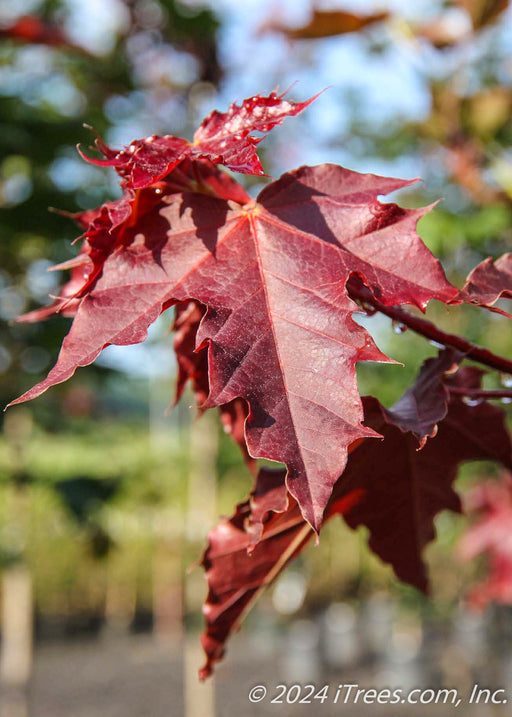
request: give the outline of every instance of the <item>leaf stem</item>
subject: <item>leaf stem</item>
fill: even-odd
[[[465,387],[447,386],[449,393],[455,395],[464,395],[473,398],[493,399],[508,398],[512,399],[512,389],[480,389]]]
[[[370,289],[364,286],[357,277],[351,277],[347,283],[347,289],[351,298],[370,306],[380,313],[405,326],[420,335],[443,346],[453,348],[464,353],[467,358],[493,369],[512,375],[512,361],[477,345],[458,335],[444,332],[428,320],[415,316],[397,306],[387,306],[378,301]]]

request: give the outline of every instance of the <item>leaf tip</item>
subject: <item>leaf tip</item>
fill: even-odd
[[[208,659],[207,661],[198,671],[198,675],[200,682],[204,682],[207,678],[211,676],[212,672],[212,669],[209,663],[210,662]]]

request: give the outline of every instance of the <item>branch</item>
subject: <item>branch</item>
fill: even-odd
[[[361,303],[365,306],[369,306],[422,336],[443,346],[453,348],[464,353],[467,358],[493,369],[512,375],[512,361],[507,359],[477,345],[460,336],[444,332],[429,321],[415,316],[396,306],[387,306],[378,301],[370,290],[362,284],[358,277],[351,277],[347,283],[347,289],[351,298]]]

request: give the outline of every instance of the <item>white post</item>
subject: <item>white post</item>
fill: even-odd
[[[218,425],[216,415],[211,411],[207,411],[202,417],[193,423],[190,429],[190,455],[191,459],[188,490],[188,503],[186,519],[186,541],[195,545],[204,544],[206,532],[214,525],[216,518],[216,460],[218,449]],[[184,690],[186,717],[215,717],[215,701],[214,682],[212,678],[203,683],[198,681],[198,670],[204,661],[204,657],[197,633],[186,631],[185,638]],[[185,613],[198,613],[205,594],[205,584],[203,572],[196,569],[185,577]]]
[[[32,579],[29,570],[22,564],[18,564],[10,568],[4,570],[2,578],[2,636],[0,656],[0,676],[2,683],[12,686],[21,687],[27,683],[31,673],[33,650],[33,598]]]

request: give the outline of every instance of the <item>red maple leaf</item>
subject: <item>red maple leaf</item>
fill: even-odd
[[[391,409],[383,409],[387,422],[397,426],[404,432],[410,432],[418,439],[420,448],[424,446],[428,437],[434,437],[437,433],[437,425],[446,415],[448,408],[449,392],[445,382],[445,376],[456,370],[463,357],[463,353],[447,350],[441,352],[438,357],[427,359],[424,363],[414,384],[408,388]]]
[[[487,258],[472,270],[461,293],[465,301],[488,307],[493,306],[500,297],[512,299],[512,253],[508,253],[503,255],[493,262],[492,258]]]
[[[194,135],[193,142],[174,136],[153,136],[132,142],[129,146],[118,152],[107,147],[98,137],[95,146],[105,155],[106,159],[94,159],[82,154],[87,161],[97,165],[114,167],[129,188],[138,189],[149,186],[166,176],[185,159],[204,159],[217,164],[221,164],[234,171],[248,174],[265,175],[255,148],[264,137],[255,137],[251,133],[256,131],[266,133],[283,122],[286,117],[297,115],[316,99],[317,95],[302,103],[295,103],[284,99],[284,94],[273,92],[267,97],[256,95],[243,101],[240,106],[233,103],[224,114],[214,110],[204,119]]]
[[[450,400],[446,388],[451,385],[475,387],[481,383],[481,372],[463,368],[452,377],[448,373],[459,356],[449,351],[426,361],[413,388],[407,391],[391,410],[387,410],[373,397],[364,397],[365,423],[383,435],[383,440],[364,440],[352,446],[345,471],[336,483],[325,513],[324,521],[340,513],[352,529],[364,524],[370,530],[369,546],[382,560],[391,564],[397,577],[424,591],[428,584],[422,553],[426,545],[435,537],[434,518],[442,510],[460,511],[460,500],[452,487],[460,463],[473,460],[494,460],[506,467],[512,467],[512,447],[506,427],[504,411],[486,402],[470,407],[457,397]],[[238,505],[234,515],[221,523],[209,534],[209,543],[203,558],[209,590],[204,609],[207,626],[202,642],[208,660],[200,673],[203,678],[211,673],[214,663],[222,657],[225,643],[261,592],[307,544],[314,534],[301,515],[296,502],[286,492],[285,471],[261,472],[250,499]],[[430,419],[423,422],[423,427],[416,436],[417,426],[411,423],[410,405],[412,393],[424,394]],[[431,433],[436,421],[439,427],[436,435],[424,443],[424,438]]]
[[[286,490],[284,470],[272,470],[264,468],[260,470],[256,480],[255,489],[249,500],[239,504],[231,518],[222,521],[208,536],[208,547],[203,557],[202,564],[205,569],[209,590],[203,609],[207,627],[201,639],[207,660],[200,672],[201,680],[209,676],[215,663],[223,657],[225,643],[231,633],[238,628],[244,616],[251,608],[261,593],[303,549],[315,533],[302,516],[299,506]],[[340,513],[348,509],[361,498],[359,493],[337,500],[336,511]]]
[[[407,181],[358,174],[332,164],[292,171],[265,188],[257,201],[243,205],[191,191],[157,195],[147,188],[133,204],[133,214],[109,232],[103,225],[107,212],[104,208],[86,236],[96,259],[97,276],[90,280],[56,364],[46,379],[21,397],[18,402],[37,396],[51,386],[70,377],[78,366],[91,363],[106,345],[142,342],[149,326],[166,307],[192,298],[209,307],[197,335],[198,345],[208,343],[209,395],[204,407],[225,404],[242,397],[250,405],[245,434],[250,455],[287,463],[289,491],[296,497],[307,520],[318,530],[334,483],[345,466],[347,447],[360,437],[376,434],[361,425],[362,409],[356,382],[355,363],[363,360],[388,361],[365,330],[350,317],[357,309],[344,288],[351,275],[359,277],[383,304],[412,303],[423,309],[432,297],[448,303],[458,292],[447,283],[440,265],[415,234],[415,225],[426,209],[404,210],[393,204],[381,204],[376,197],[412,183]]]
[[[368,442],[356,452],[347,467],[342,480],[346,490],[362,489],[367,492],[360,504],[344,517],[350,528],[365,525],[370,531],[369,547],[383,560],[391,564],[398,578],[426,592],[428,580],[422,554],[425,546],[435,538],[434,517],[444,508],[460,513],[460,500],[452,488],[460,463],[474,460],[496,460],[507,466],[512,466],[512,450],[502,411],[486,402],[474,407],[467,406],[459,398],[452,401],[446,418],[439,423],[438,434],[419,451],[415,437],[402,432],[399,426],[387,423],[388,418],[376,399],[366,398],[365,403],[365,417],[367,424],[383,435],[382,443]]]

